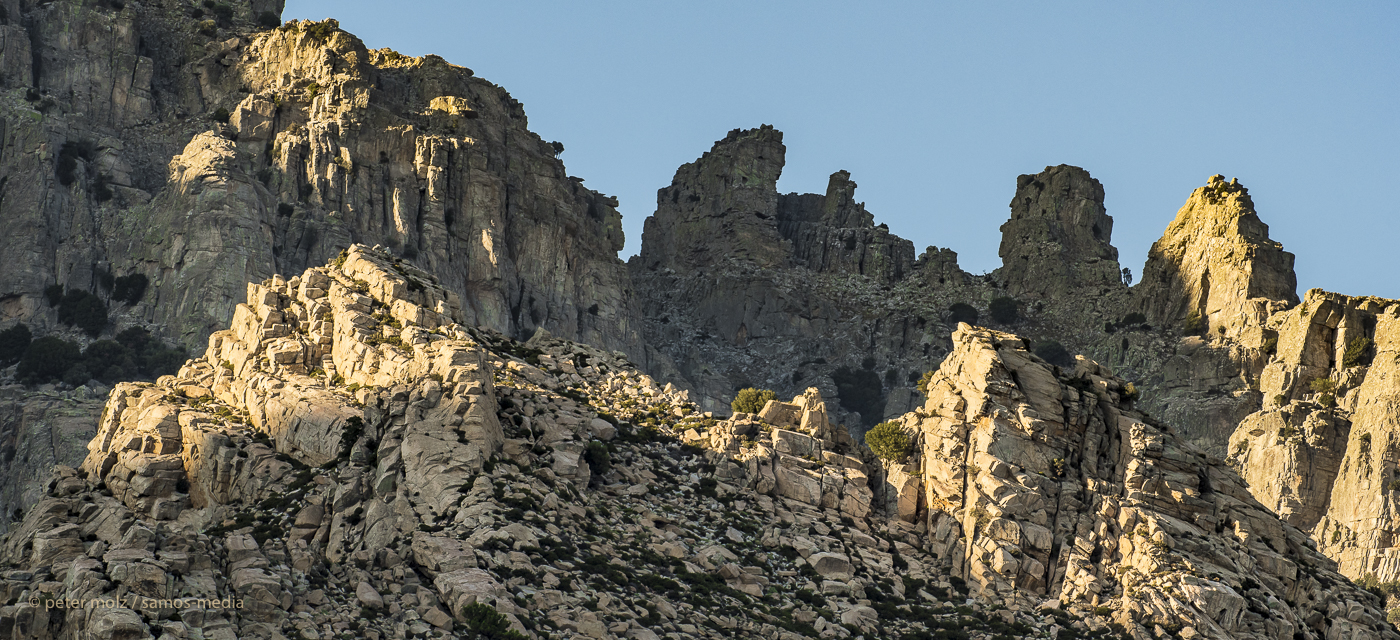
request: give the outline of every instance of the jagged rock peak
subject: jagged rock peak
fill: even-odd
[[[914,260],[913,244],[889,233],[887,225],[875,226],[873,216],[854,197],[856,184],[845,170],[832,173],[825,194],[777,194],[776,185],[786,158],[781,132],[766,124],[758,129],[734,130],[696,161],[679,167],[670,187],[659,190],[657,212],[644,223],[643,242],[638,263],[647,270],[666,269],[682,270],[710,267],[722,261],[734,260],[768,268],[803,266],[818,272],[856,273],[875,277],[887,284],[912,271]]]
[[[1017,180],[1017,191],[1011,203],[1011,219],[1000,227],[1003,235],[999,251],[1004,266],[997,272],[1012,295],[1058,296],[1080,287],[1108,287],[1121,285],[1123,281],[1117,260],[1117,250],[1110,244],[1113,220],[1105,211],[1103,186],[1084,169],[1061,164],[1034,175],[1020,175]]]
[[[1208,184],[1195,190],[1165,232],[1151,248],[1141,282],[1135,290],[1141,294],[1139,303],[1151,323],[1173,325],[1197,315],[1204,330],[1235,339],[1263,323],[1270,313],[1297,303],[1294,256],[1268,237],[1268,226],[1259,218],[1246,188],[1235,179],[1226,182],[1220,174],[1210,177]]]
[[[777,208],[776,184],[784,164],[785,147],[782,143],[782,133],[768,124],[756,129],[733,130],[697,160],[678,167],[670,187],[659,190],[656,213],[644,222],[643,239],[639,260],[648,269],[668,268],[680,270],[705,267],[727,258],[751,261],[763,266],[775,266],[786,263],[790,253],[778,233],[773,218]]]

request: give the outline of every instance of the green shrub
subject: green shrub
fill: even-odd
[[[1147,320],[1146,316],[1140,312],[1134,312],[1127,315],[1120,320],[1118,324],[1123,327],[1144,324]]]
[[[1048,340],[1036,344],[1034,351],[1037,356],[1052,364],[1063,367],[1068,367],[1073,365],[1074,361],[1073,357],[1065,347],[1055,340]]]
[[[1138,389],[1136,388],[1134,383],[1129,382],[1125,386],[1121,395],[1122,398],[1127,401],[1134,401],[1138,399],[1140,393]]]
[[[600,477],[605,474],[611,469],[610,450],[606,444],[598,440],[594,440],[589,442],[583,453],[582,459],[589,465],[594,477]]]
[[[65,142],[61,147],[57,158],[56,175],[61,185],[70,187],[76,179],[77,163],[80,159],[90,164],[97,156],[97,146],[90,141],[76,140]]]
[[[1205,323],[1203,319],[1198,313],[1193,311],[1184,321],[1182,327],[1183,332],[1188,335],[1200,335],[1205,327]]]
[[[196,25],[197,32],[206,36],[214,36],[217,32],[217,24],[215,20],[203,20]]]
[[[832,373],[832,379],[836,383],[840,405],[848,411],[861,413],[863,424],[872,425],[882,416],[886,400],[879,376],[869,369],[853,369],[843,366]]]
[[[78,344],[53,336],[47,336],[31,342],[19,363],[17,374],[20,380],[31,384],[48,382],[60,379],[82,357]]]
[[[768,401],[776,399],[776,395],[772,390],[751,388],[740,389],[731,403],[731,408],[734,412],[759,413]]]
[[[1318,393],[1332,393],[1336,387],[1336,383],[1330,378],[1316,378],[1310,382],[1310,386],[1313,392]]]
[[[64,374],[62,378],[63,382],[71,386],[76,387],[86,384],[92,377],[85,365],[80,363],[69,368]]]
[[[68,290],[64,295],[58,306],[58,318],[61,323],[80,328],[90,335],[95,337],[100,334],[107,324],[107,306],[99,297],[86,291],[78,290]]]
[[[216,121],[222,123],[226,123],[230,120],[231,115],[227,108],[220,107],[212,114],[212,118]]]
[[[927,397],[927,387],[936,371],[930,370],[922,374],[917,381],[917,391]]]
[[[124,302],[129,305],[135,304],[143,298],[149,282],[147,276],[137,273],[115,278],[112,297],[114,301]]]
[[[1018,322],[1020,318],[1017,303],[1013,298],[1007,297],[1000,297],[991,301],[988,307],[990,318],[999,324],[1008,325]]]
[[[480,602],[475,602],[462,608],[459,615],[468,630],[483,640],[527,640],[526,636],[510,629],[509,619],[490,606]]]
[[[63,285],[59,284],[55,284],[49,286],[44,289],[44,295],[50,306],[50,307],[57,307],[62,300],[65,289]]]
[[[1357,336],[1350,341],[1344,353],[1343,362],[1343,367],[1353,367],[1365,364],[1369,364],[1370,359],[1366,357],[1371,345],[1371,340],[1363,336]]]
[[[909,433],[896,421],[886,421],[876,425],[865,433],[865,441],[868,447],[879,457],[884,460],[894,462],[900,462],[907,458],[912,449],[912,439]]]
[[[975,325],[979,319],[979,313],[976,308],[966,303],[959,302],[949,306],[949,322],[955,325],[960,322]]]
[[[1267,336],[1263,341],[1261,347],[1262,351],[1266,354],[1271,355],[1275,354],[1277,350],[1277,344],[1278,338],[1276,334],[1272,334]]]
[[[10,328],[0,332],[0,367],[6,367],[16,363],[21,359],[32,341],[32,333],[25,324],[20,323]]]

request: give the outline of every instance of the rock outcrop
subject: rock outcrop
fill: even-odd
[[[727,467],[730,472],[720,476],[758,493],[801,503],[811,507],[834,510],[845,517],[864,518],[871,514],[873,497],[866,461],[857,455],[860,450],[844,428],[831,423],[819,390],[811,387],[791,402],[769,401],[758,415],[738,413],[703,433],[691,429],[682,435],[682,440],[728,454],[743,470]]]
[[[831,418],[819,389],[720,422],[691,403],[687,393],[641,374],[621,356],[538,332],[528,343],[462,325],[459,301],[430,275],[383,251],[355,246],[327,266],[250,285],[229,329],[212,333],[205,354],[155,383],[123,383],[113,390],[82,468],[57,467],[41,500],[0,543],[0,627],[17,638],[58,638],[422,636],[515,632],[527,637],[655,638],[921,636],[959,628],[973,638],[1034,637],[1073,627],[1089,637],[1210,637],[1395,638],[1373,596],[1344,581],[1298,530],[1282,523],[1247,494],[1237,476],[1127,405],[1124,384],[1087,359],[1067,375],[1027,353],[1016,336],[960,326],[953,353],[929,384],[930,402],[900,420],[918,431],[915,458],[895,472],[865,454]]]
[[[1080,358],[1071,373],[1048,364],[1026,351],[1019,337],[962,325],[954,336],[956,348],[928,384],[929,400],[923,409],[903,419],[917,438],[932,549],[938,556],[953,558],[953,571],[986,592],[1008,597],[1028,591],[1065,602],[1111,603],[1122,623],[1184,625],[1208,637],[1346,636],[1355,633],[1394,634],[1377,609],[1350,621],[1329,614],[1353,605],[1375,607],[1374,600],[1348,583],[1303,531],[1282,522],[1249,494],[1244,482],[1227,465],[1180,440],[1172,429],[1135,410],[1123,382],[1093,362]]]
[[[19,385],[0,387],[0,475],[0,534],[7,531],[17,522],[16,513],[21,514],[40,499],[51,469],[56,465],[81,461],[87,452],[86,446],[95,434],[105,398],[86,386],[70,391],[34,391]]]
[[[1322,550],[1340,562],[1342,572],[1357,580],[1369,575],[1387,583],[1400,579],[1400,549],[1392,542],[1399,525],[1393,519],[1400,483],[1394,482],[1394,471],[1400,459],[1394,443],[1400,436],[1400,386],[1396,382],[1400,332],[1400,302],[1372,297],[1351,297],[1312,289],[1299,306],[1270,316],[1265,327],[1272,355],[1259,378],[1265,406],[1241,422],[1230,439],[1231,458],[1249,482],[1252,493],[1292,523],[1311,532]]]
[[[1203,187],[1196,189],[1149,253],[1142,279],[1132,290],[1132,299],[1120,309],[1137,314],[1142,324],[1129,327],[1120,345],[1117,336],[1106,336],[1088,351],[1113,363],[1142,386],[1144,408],[1177,426],[1185,436],[1223,456],[1225,441],[1241,420],[1264,405],[1260,380],[1274,333],[1267,326],[1269,316],[1297,304],[1293,256],[1268,237],[1268,228],[1259,217],[1244,186],[1216,175]],[[1144,326],[1157,328],[1156,334],[1140,330]]]
[[[280,12],[280,3],[252,3],[205,25],[181,8],[138,5],[97,9],[67,0],[17,11],[8,29],[29,37],[33,64],[7,55],[6,86],[27,89],[31,100],[12,94],[0,109],[10,140],[0,158],[9,187],[3,200],[5,236],[17,239],[0,253],[7,264],[24,265],[0,279],[7,317],[41,328],[54,323],[41,292],[54,283],[102,293],[100,273],[146,275],[152,287],[132,314],[193,347],[229,320],[246,284],[323,263],[353,242],[379,243],[434,275],[465,298],[465,319],[523,338],[538,327],[645,358],[623,264],[616,257],[624,242],[615,199],[590,191],[566,173],[552,146],[528,130],[522,106],[500,88],[436,57],[411,58],[386,50],[371,51],[332,21],[256,28],[261,11]]]

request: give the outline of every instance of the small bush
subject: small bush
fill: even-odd
[[[1266,354],[1271,355],[1275,354],[1277,350],[1277,343],[1278,339],[1277,335],[1270,335],[1263,340],[1261,347],[1262,351]]]
[[[0,332],[0,367],[6,367],[16,363],[22,358],[32,341],[32,334],[27,325],[21,323]]]
[[[56,175],[61,185],[66,186],[71,186],[76,179],[77,160],[81,160],[90,163],[97,157],[97,146],[89,141],[76,140],[65,142],[61,147],[57,158]]]
[[[1335,391],[1336,383],[1330,378],[1316,378],[1310,382],[1311,390],[1316,393],[1330,393]]]
[[[217,34],[217,24],[215,20],[203,20],[196,25],[196,31],[201,34],[207,36],[213,36]]]
[[[1132,382],[1126,384],[1122,393],[1122,398],[1127,401],[1134,401],[1138,399],[1140,392]]]
[[[734,412],[759,413],[768,401],[776,399],[776,395],[772,390],[752,388],[740,389],[731,403],[731,408]]]
[[[1353,367],[1365,364],[1369,364],[1369,358],[1366,357],[1371,345],[1371,340],[1363,336],[1357,336],[1349,342],[1343,357],[1343,367]]]
[[[1013,298],[1007,297],[1000,297],[991,301],[988,308],[991,319],[999,324],[1008,325],[1018,322],[1020,318],[1017,303]]]
[[[1052,364],[1063,367],[1068,367],[1073,365],[1074,361],[1073,357],[1065,347],[1055,340],[1046,340],[1035,345],[1034,352],[1039,357]]]
[[[233,17],[234,13],[232,6],[226,3],[216,3],[209,7],[212,13],[214,14],[221,24],[226,24],[230,23]]]
[[[898,422],[892,421],[878,423],[865,434],[865,441],[868,447],[879,457],[884,460],[894,462],[901,462],[910,454],[912,447],[912,438]]]
[[[1120,320],[1118,324],[1123,327],[1144,324],[1147,320],[1146,316],[1140,312],[1134,312],[1127,315]]]
[[[949,322],[955,325],[960,322],[975,325],[979,319],[979,313],[975,307],[962,302],[953,304],[949,308]]]
[[[490,606],[480,602],[476,602],[462,608],[459,615],[468,629],[478,637],[487,640],[527,640],[526,636],[510,629],[509,619]]]
[[[219,107],[212,115],[213,120],[222,123],[228,123],[230,119],[231,115],[227,108]]]
[[[45,288],[43,293],[50,306],[55,307],[59,305],[63,297],[65,289],[63,285],[55,284]]]
[[[922,374],[918,379],[916,387],[920,394],[927,396],[927,387],[936,371],[930,370]]]

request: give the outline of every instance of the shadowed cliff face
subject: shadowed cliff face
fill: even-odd
[[[736,388],[755,385],[796,393],[815,385],[827,397],[842,397],[832,413],[854,424],[857,411],[865,425],[912,407],[912,383],[946,351],[945,312],[956,292],[986,287],[958,269],[954,252],[932,248],[916,260],[912,244],[888,232],[855,198],[856,185],[845,170],[832,174],[826,194],[778,194],[775,187],[785,159],[781,132],[767,126],[751,130],[734,130],[695,162],[679,168],[671,185],[658,192],[657,212],[646,220],[641,253],[628,264],[642,306],[648,342],[677,362],[681,382],[694,389],[703,407],[724,412]]]

